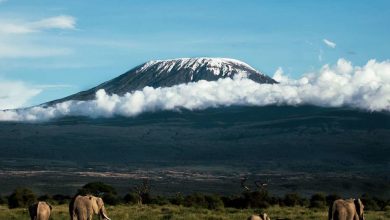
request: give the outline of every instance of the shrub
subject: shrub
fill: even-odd
[[[166,205],[170,203],[170,201],[168,200],[169,199],[163,196],[158,196],[153,198],[152,199],[151,203],[153,204],[162,205]]]
[[[206,194],[205,199],[208,205],[207,208],[210,209],[214,210],[218,209],[222,209],[224,206],[224,204],[222,200],[219,196],[215,195],[207,195]]]
[[[176,194],[176,196],[170,199],[170,203],[174,205],[183,205],[184,203],[185,198],[184,197],[181,193],[177,193],[179,194]]]
[[[382,210],[381,209],[378,204],[376,200],[370,196],[366,194],[363,194],[361,198],[362,202],[364,205],[365,210],[376,211]]]
[[[312,196],[310,199],[310,203],[309,207],[312,208],[323,208],[327,206],[326,199],[325,195],[321,193],[317,193],[313,195]]]
[[[253,192],[248,192],[244,193],[244,197],[246,202],[246,207],[249,208],[266,208],[270,206],[270,202],[269,204],[270,198],[267,191],[255,191]]]
[[[204,195],[196,193],[194,194],[192,194],[185,197],[184,202],[184,206],[191,207],[204,208],[208,208],[208,204],[206,200]]]
[[[56,194],[52,196],[52,200],[56,201],[59,204],[64,204],[69,203],[69,202],[72,198],[72,197],[65,195],[60,194]]]
[[[0,205],[6,204],[6,199],[2,196],[0,194]]]
[[[118,205],[121,201],[121,199],[116,195],[109,193],[105,193],[102,197],[102,198],[104,202],[105,203],[111,205]]]
[[[217,195],[205,195],[196,193],[187,196],[184,198],[183,205],[189,207],[203,208],[215,210],[216,209],[220,209],[224,207],[224,203],[221,198]]]
[[[129,193],[125,195],[123,199],[125,203],[130,204],[138,204],[139,202],[139,198],[138,194],[134,193]]]
[[[297,205],[303,206],[305,203],[305,199],[301,197],[301,196],[296,193],[288,193],[290,194],[286,194],[283,199],[283,204],[281,205],[290,206],[288,207],[299,206]]]
[[[15,208],[21,207],[26,208],[31,204],[35,202],[36,202],[37,198],[35,194],[29,189],[25,188],[17,188],[8,198],[8,205],[10,209]]]
[[[142,204],[151,204],[152,202],[152,198],[150,193],[148,192],[144,193],[141,193],[141,200]]]
[[[228,207],[240,209],[246,208],[248,204],[245,198],[241,196],[234,196],[232,197],[223,197],[221,198],[223,202],[225,207]]]
[[[51,200],[51,196],[50,196],[46,194],[38,197],[38,201],[46,201]]]

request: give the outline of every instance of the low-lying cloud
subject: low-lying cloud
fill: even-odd
[[[203,81],[164,88],[155,88],[147,87],[140,91],[125,94],[124,96],[110,95],[103,90],[97,91],[95,100],[87,101],[68,101],[48,107],[41,106],[25,109],[0,111],[0,120],[15,121],[38,121],[67,116],[85,116],[89,117],[136,116],[144,112],[150,112],[164,110],[170,110],[187,109],[192,110],[236,105],[255,106],[278,105],[301,105],[305,104],[328,107],[348,107],[371,111],[390,111],[390,61],[379,62],[372,60],[362,67],[354,66],[347,60],[341,59],[333,66],[325,65],[318,72],[307,74],[295,80],[284,75],[282,69],[277,70],[273,78],[281,84],[259,84],[246,78],[234,79],[227,78],[209,82]]]

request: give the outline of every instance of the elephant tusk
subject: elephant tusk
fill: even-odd
[[[104,219],[108,220],[111,220],[103,211],[102,215],[103,213]]]

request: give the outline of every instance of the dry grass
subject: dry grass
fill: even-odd
[[[108,206],[107,209],[109,216],[114,220],[135,220],[139,219],[146,220],[165,219],[182,220],[197,220],[201,219],[212,220],[241,220],[245,219],[250,215],[258,211],[249,209],[243,210],[227,208],[218,210],[212,210],[195,208],[191,208],[169,205],[164,206],[152,205],[136,205],[132,206],[126,205],[120,205],[116,206]],[[314,220],[327,219],[327,210],[315,210],[302,207],[283,207],[275,206],[269,208],[264,211],[270,215],[272,220],[279,219],[312,219]],[[27,209],[9,209],[5,206],[0,206],[0,220],[23,220],[28,219],[28,214]],[[68,220],[69,218],[67,205],[53,206],[52,220]],[[381,220],[390,219],[390,210],[386,212],[366,212],[366,220]],[[96,216],[95,219],[99,219]]]

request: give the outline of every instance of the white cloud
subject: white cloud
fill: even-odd
[[[13,34],[24,34],[34,32],[34,30],[27,26],[23,25],[14,24],[10,23],[0,23],[0,33]]]
[[[0,109],[11,109],[25,106],[31,98],[32,98],[37,95],[41,92],[41,89],[39,89],[25,83],[18,81],[12,81],[0,79]],[[0,116],[1,119],[3,117],[1,116]]]
[[[279,67],[274,74],[273,79],[280,83],[284,83],[290,81],[290,79],[286,76],[285,76],[282,68],[280,67]]]
[[[43,29],[75,29],[76,21],[76,20],[74,17],[65,15],[59,15],[61,16],[52,17],[44,19],[31,23],[30,26],[34,29],[38,30]]]
[[[69,116],[108,117],[118,115],[131,117],[142,113],[163,110],[175,110],[183,108],[191,110],[234,105],[249,105],[254,106],[277,105],[298,105],[307,104],[319,106],[334,107],[348,106],[369,111],[390,111],[390,61],[378,62],[372,59],[363,67],[354,66],[348,61],[340,59],[335,66],[324,65],[318,72],[305,75],[299,79],[293,80],[284,76],[282,70],[278,69],[274,76],[282,82],[279,84],[259,84],[245,78],[231,80],[233,79],[228,78],[210,82],[202,81],[165,88],[155,88],[147,87],[140,91],[129,93],[123,96],[109,95],[103,90],[99,90],[96,94],[96,99],[89,101],[70,101],[47,107],[35,107],[27,109],[0,111],[0,120],[25,121],[48,120],[57,117]]]
[[[336,43],[333,42],[327,39],[323,39],[323,41],[327,46],[331,48],[335,48],[336,47]]]
[[[0,58],[30,58],[45,57],[58,56],[67,55],[72,53],[72,50],[68,48],[62,48],[60,47],[52,48],[41,45],[35,45],[28,43],[19,42],[19,44],[12,44],[4,43],[0,42]]]
[[[13,21],[15,22],[7,21],[0,21],[0,33],[9,34],[26,34],[35,32],[39,32],[43,30],[50,29],[60,29],[64,30],[66,29],[71,30],[75,29],[76,24],[76,20],[74,17],[66,15],[61,15],[59,16],[51,17],[31,22],[27,22]]]
[[[64,15],[59,16],[51,17],[31,22],[0,19],[0,58],[27,58],[46,57],[67,55],[72,53],[72,49],[62,47],[57,45],[58,43],[50,45],[43,40],[49,35],[40,34],[36,39],[27,34],[40,32],[51,29],[71,30],[75,29],[76,21],[75,17]]]

